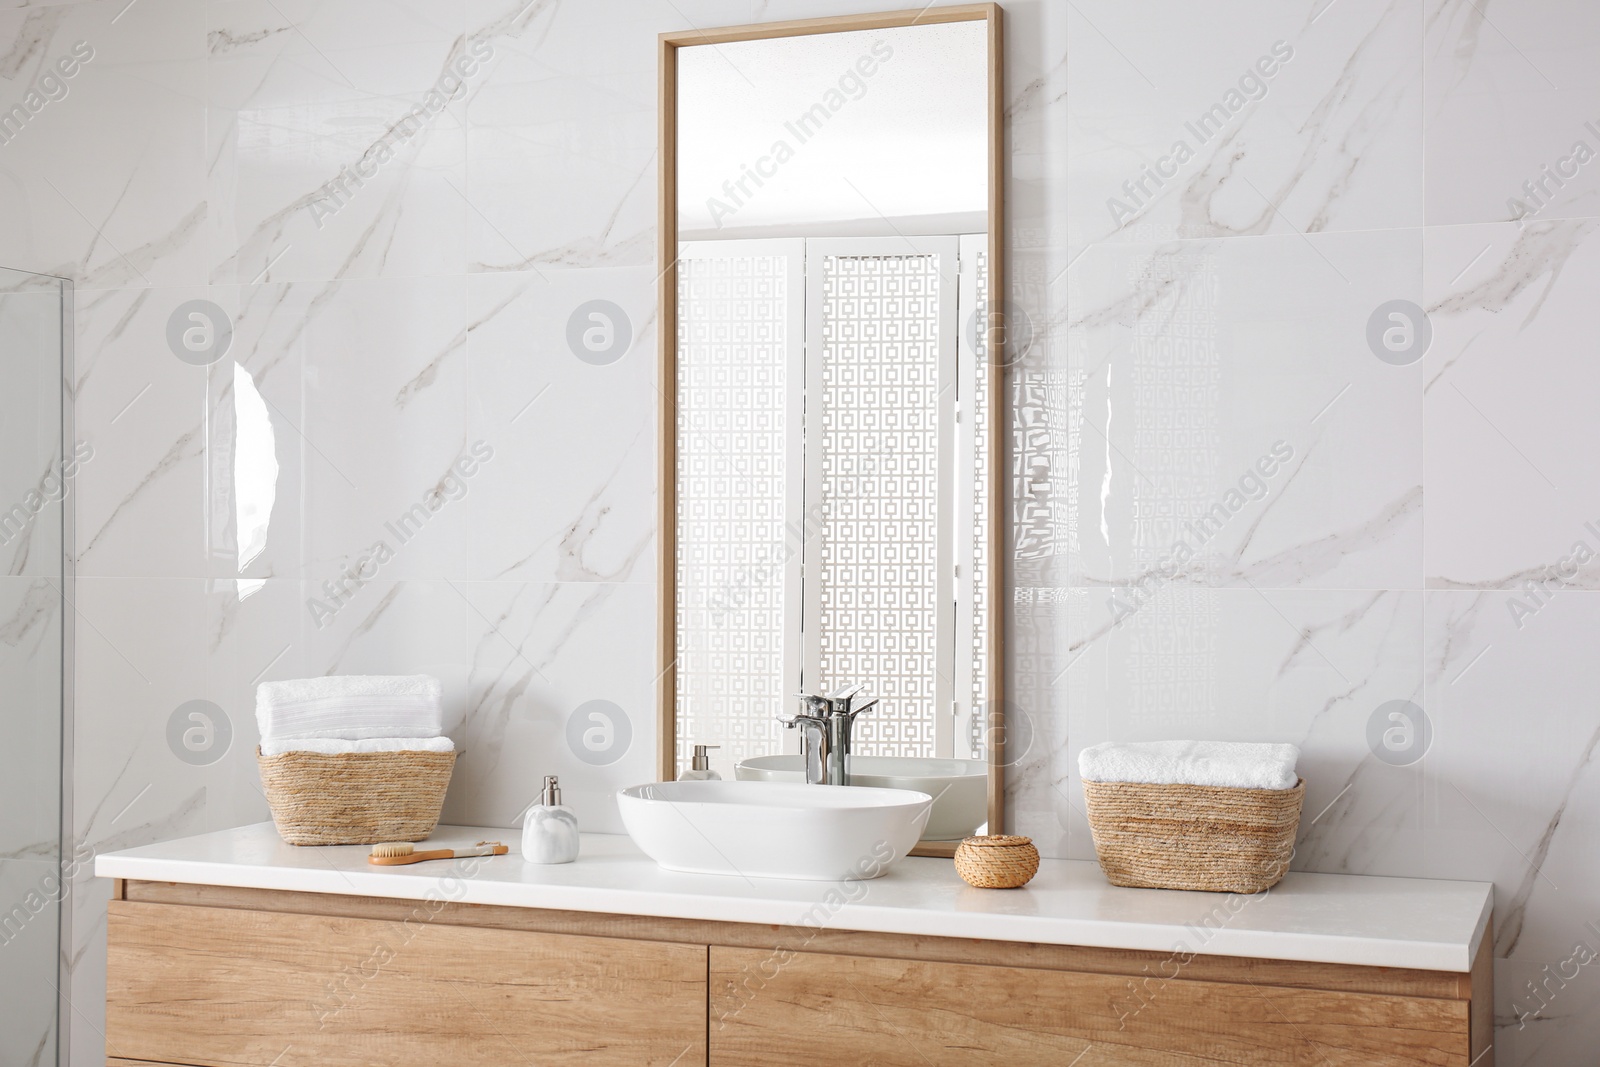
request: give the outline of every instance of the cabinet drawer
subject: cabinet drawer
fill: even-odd
[[[1456,1000],[1325,991],[1173,978],[1166,980],[991,966],[711,947],[709,1061],[712,1067],[850,1063],[915,1067],[1009,1067],[1021,1063],[1073,1064],[1083,1055],[1083,1066],[1214,1067],[1218,1064],[1323,1067],[1415,1067],[1419,1065],[1468,1065],[1468,1003]]]
[[[428,906],[419,903],[416,917],[404,922],[112,901],[108,917],[107,1054],[111,1058],[200,1065],[273,1064],[277,1067],[475,1067],[570,1064],[666,1065],[704,1062],[707,950],[705,946],[452,926],[428,922]]]

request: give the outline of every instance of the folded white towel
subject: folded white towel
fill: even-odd
[[[1078,758],[1081,778],[1094,782],[1127,782],[1157,784],[1178,784],[1259,789],[1285,790],[1294,788],[1298,779],[1296,771],[1299,749],[1291,744],[1196,741],[1164,741],[1156,742],[1107,742],[1084,749]]]
[[[442,686],[437,679],[424,675],[410,676],[338,676],[262,683],[258,688],[256,714],[262,742],[309,738],[363,739],[432,737],[442,733]]]
[[[274,756],[289,752],[310,752],[328,754],[411,751],[444,752],[454,751],[454,742],[448,737],[428,737],[424,738],[373,738],[357,740],[322,738],[263,741],[259,747],[263,756]]]

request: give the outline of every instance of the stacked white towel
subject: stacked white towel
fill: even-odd
[[[1107,742],[1084,749],[1079,756],[1079,772],[1086,781],[1193,785],[1256,789],[1286,790],[1296,787],[1299,749],[1291,744],[1196,741],[1162,741],[1158,742]]]
[[[453,743],[442,735],[442,686],[435,677],[417,676],[338,676],[262,683],[258,688],[256,713],[263,755],[277,755],[291,750],[331,753],[382,751],[453,751]]]
[[[311,752],[325,754],[414,751],[449,752],[454,751],[454,743],[448,736],[415,738],[375,738],[356,740],[313,738],[263,741],[260,746],[261,753],[266,756],[280,755],[286,752]]]

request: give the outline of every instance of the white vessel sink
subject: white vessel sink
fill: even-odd
[[[631,787],[618,792],[618,804],[624,825],[634,842],[663,868],[681,872],[795,879],[830,880],[874,878],[903,856],[922,838],[932,803],[930,795],[906,790],[711,780],[656,783]]]
[[[932,795],[933,805],[924,836],[927,840],[950,841],[973,835],[987,820],[988,769],[985,763],[979,760],[896,757],[850,756],[852,787],[907,789]],[[734,767],[739,781],[805,782],[803,755],[766,755],[743,760]]]

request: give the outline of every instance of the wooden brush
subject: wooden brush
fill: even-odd
[[[479,841],[475,847],[459,849],[441,849],[418,852],[412,843],[376,843],[369,858],[369,864],[389,866],[409,864],[431,860],[508,854],[508,847],[500,842]]]

